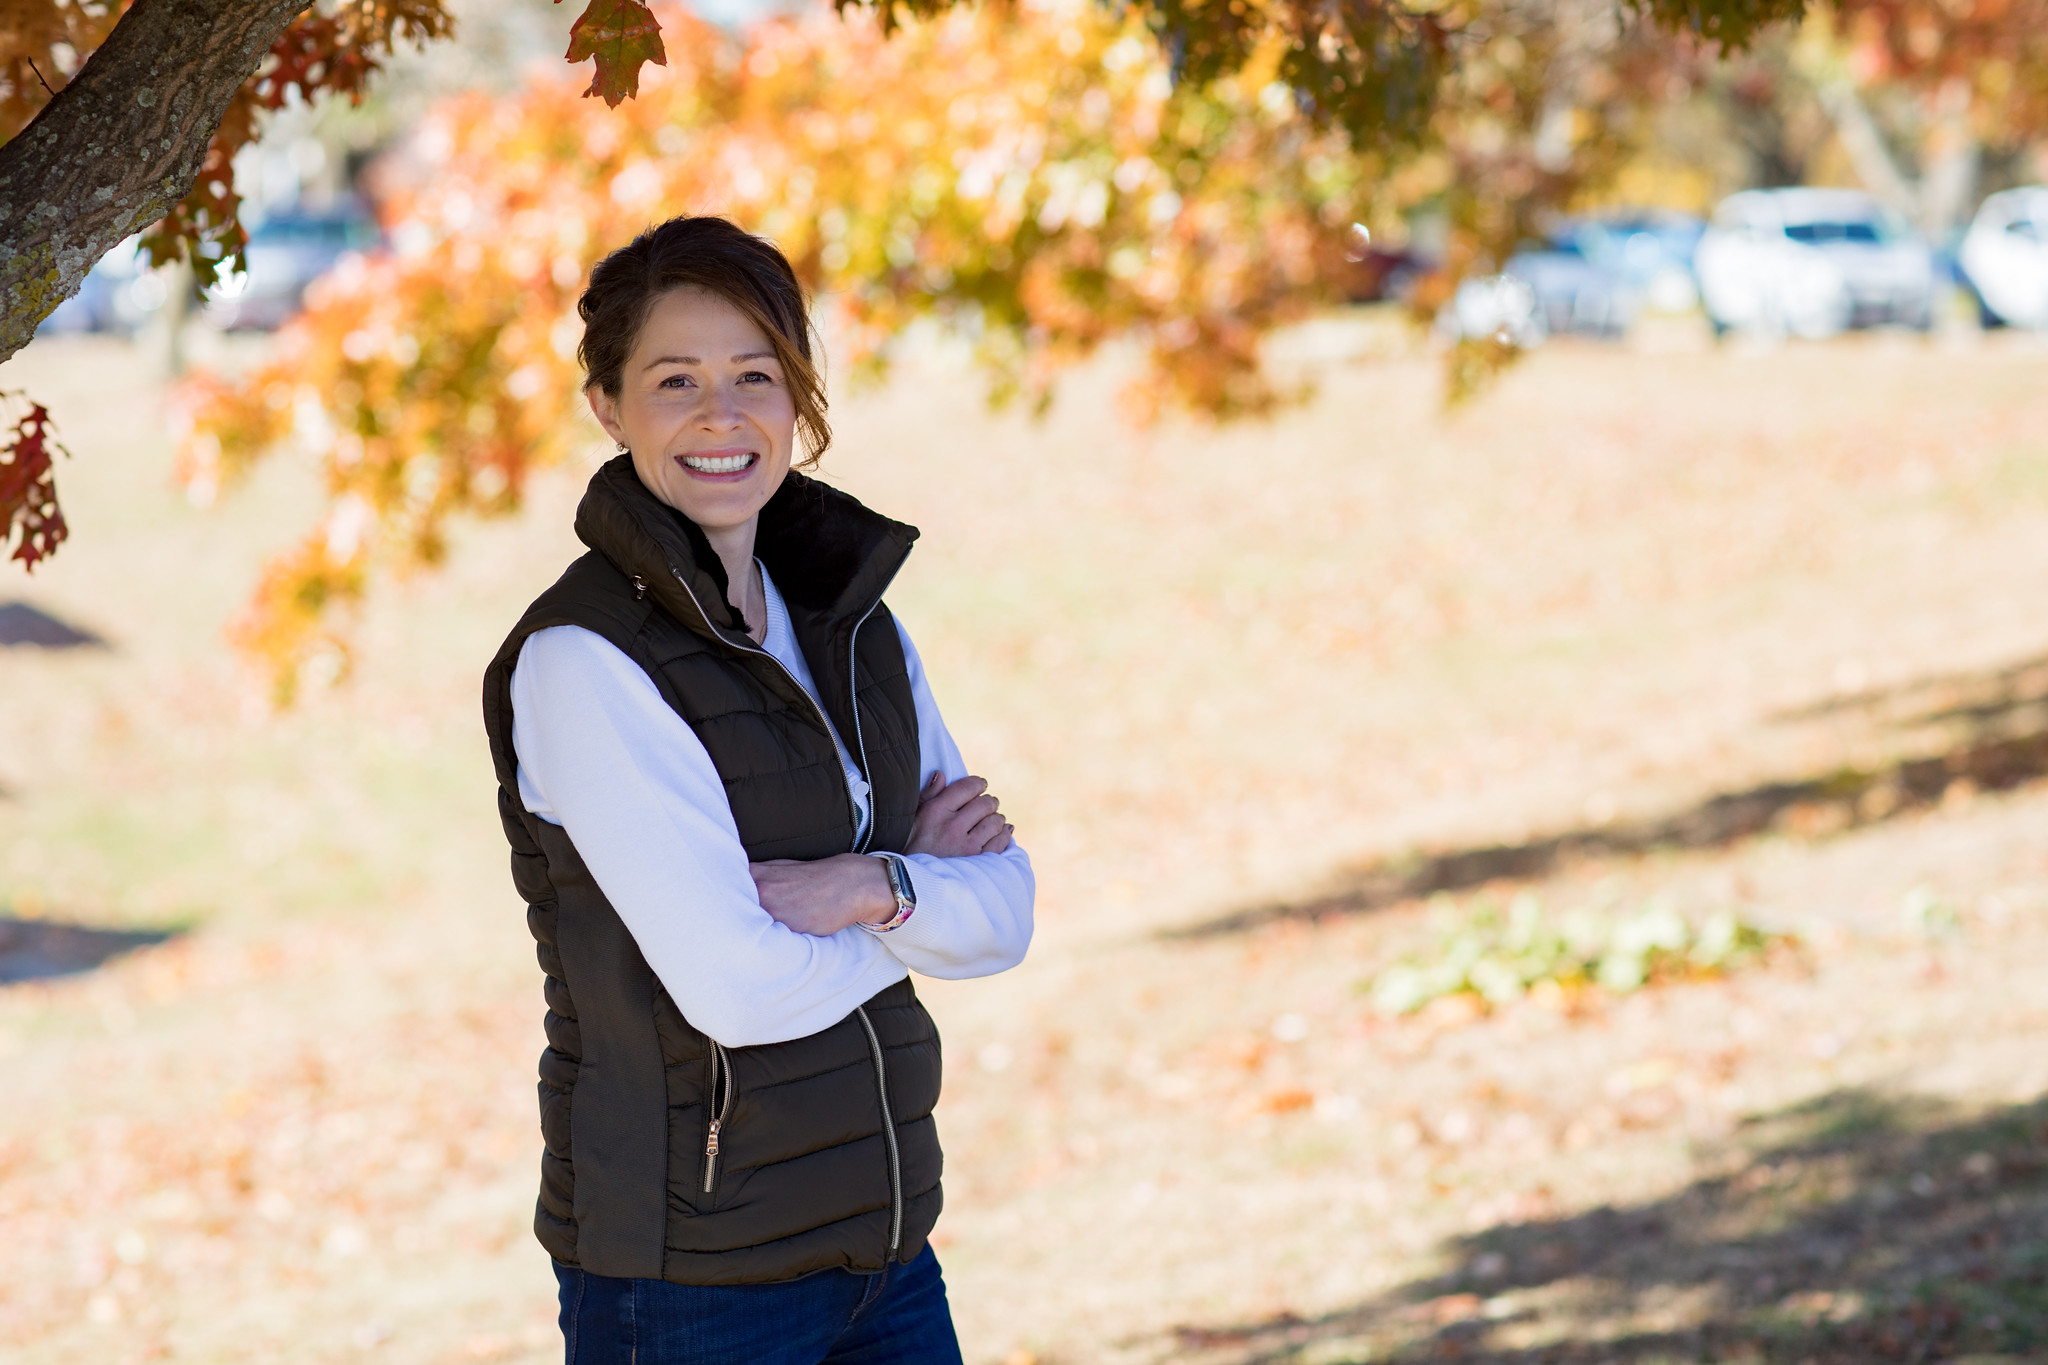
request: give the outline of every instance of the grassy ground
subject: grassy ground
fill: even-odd
[[[992,775],[1041,871],[1040,935],[1027,965],[1000,979],[929,988],[948,1041],[948,1208],[938,1238],[970,1362],[1875,1361],[2048,1358],[2048,844],[2048,352],[2019,340],[1955,347],[1884,337],[1769,352],[1547,348],[1474,409],[1445,418],[1427,358],[1348,363],[1361,335],[1336,325],[1299,337],[1284,364],[1321,380],[1320,400],[1268,427],[1130,433],[1116,420],[1108,371],[1081,376],[1042,426],[982,413],[975,379],[935,355],[837,409],[833,478],[927,532],[896,592],[971,763]],[[187,931],[85,976],[1,988],[0,1357],[10,1361],[541,1361],[557,1356],[547,1264],[530,1237],[540,980],[504,867],[474,696],[481,664],[521,607],[575,551],[566,525],[580,475],[546,481],[519,522],[465,531],[448,573],[392,584],[365,613],[356,680],[278,717],[220,642],[264,555],[294,537],[314,506],[307,473],[284,465],[204,514],[170,488],[162,388],[142,356],[91,341],[33,347],[0,375],[50,402],[79,457],[63,470],[76,541],[14,594],[109,641],[107,649],[0,651],[0,901],[20,917]],[[1460,997],[1396,1021],[1375,1014],[1361,984],[1451,923],[1529,889],[1555,911],[1669,901],[1691,915],[1727,908],[1801,940],[1754,971],[1616,998],[1560,990],[1485,1013]]]

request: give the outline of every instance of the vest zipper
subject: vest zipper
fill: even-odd
[[[708,1124],[705,1150],[706,1170],[703,1191],[707,1195],[714,1192],[720,1143],[720,1134],[731,1109],[734,1088],[730,1058],[722,1046],[711,1040],[712,1088],[710,1102],[715,1111]]]
[[[875,1072],[888,1167],[891,1212],[887,1259],[893,1262],[900,1248],[903,1203],[900,1152],[888,1099],[885,1057],[877,1034],[862,1005],[854,1010],[868,1041]],[[713,1056],[714,1103],[721,1070],[727,1080],[723,1105],[707,1129],[705,1194],[713,1191],[720,1131],[727,1117],[731,1101],[731,1066],[723,1048],[712,1040]],[[854,652],[859,628],[880,604],[879,596],[850,631],[848,667],[851,708],[855,724],[857,752],[863,777],[867,778],[867,764],[859,716]],[[776,656],[750,642],[745,650],[773,661],[810,702],[829,738],[834,731],[823,707]],[[709,626],[709,616],[680,571],[671,567],[671,574]],[[875,820],[871,809],[867,833],[871,838]],[[868,839],[862,838],[856,851],[862,851]],[[849,805],[854,803],[849,786]]]
[[[849,634],[848,678],[850,711],[854,720],[857,759],[863,778],[871,783],[868,819],[856,842],[855,852],[866,852],[872,840],[876,822],[871,777],[865,749],[858,703],[856,658],[858,631],[880,603],[879,599],[857,620]]]
[[[877,1034],[863,1006],[857,1006],[855,1012],[866,1035],[874,1064],[887,1158],[890,1195],[890,1225],[887,1260],[894,1261],[899,1250],[903,1211],[903,1200],[900,1156],[895,1126],[888,1099],[884,1053]]]
[[[858,620],[849,635],[849,653],[848,664],[850,701],[855,727],[857,761],[863,778],[870,781],[859,715],[854,650],[859,629],[880,604],[880,596]],[[821,703],[811,696],[792,671],[770,652],[749,642],[744,651],[754,653],[775,664],[811,704],[829,739],[835,732]],[[671,575],[683,589],[706,623],[710,624],[707,613],[680,571],[671,566]],[[857,834],[854,852],[864,852],[872,837],[876,822],[871,791],[869,814],[865,834]],[[849,783],[848,790],[849,807],[856,805]]]

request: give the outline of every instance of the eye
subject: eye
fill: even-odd
[[[677,389],[688,387],[696,387],[696,382],[691,376],[684,374],[673,374],[663,379],[658,387],[662,388]]]
[[[774,383],[774,377],[762,371],[748,371],[740,377],[740,382],[747,383]]]

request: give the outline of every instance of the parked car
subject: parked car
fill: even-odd
[[[1528,304],[1534,311],[1536,329],[1541,335],[1572,334],[1611,337],[1624,335],[1637,310],[1632,284],[1587,257],[1570,239],[1518,250],[1507,262],[1501,277],[1525,285]]]
[[[228,330],[274,330],[299,309],[306,288],[348,252],[375,248],[382,241],[377,225],[361,207],[348,200],[337,208],[319,212],[292,211],[268,217],[251,231],[246,251],[246,270],[229,276],[209,293],[204,315],[216,325]],[[89,272],[78,293],[60,305],[42,325],[38,334],[69,332],[115,332],[132,334],[167,301],[169,289],[178,276],[148,267],[139,254],[135,236],[120,243]]]
[[[306,288],[348,252],[373,249],[381,241],[377,225],[362,208],[347,200],[339,207],[322,212],[290,211],[268,217],[251,231],[245,253],[246,270],[226,279],[210,293],[206,317],[216,325],[229,330],[275,330],[298,311]]]
[[[1989,196],[1980,207],[1964,237],[1959,252],[1961,271],[1978,298],[1986,322],[2048,331],[2048,187],[2036,186],[2007,190]]]
[[[1818,338],[1834,335],[1850,327],[1894,323],[1925,330],[1932,326],[1938,275],[1931,249],[1870,195],[1851,190],[1791,188],[1745,191],[1723,199],[1699,243],[1695,263],[1703,305],[1717,332],[1735,329]]]
[[[1633,287],[1640,310],[1659,313],[1686,313],[1697,305],[1698,297],[1693,274],[1694,257],[1706,224],[1694,215],[1672,211],[1639,210],[1572,220],[1557,234],[1559,242],[1569,242],[1585,257]]]
[[[1527,246],[1510,258],[1501,274],[1463,281],[1451,307],[1456,331],[1464,336],[1504,333],[1524,346],[1550,335],[1564,333],[1608,337],[1623,336],[1645,312],[1685,312],[1696,300],[1690,260],[1704,224],[1688,215],[1648,210],[1567,220],[1543,244]]]
[[[170,276],[149,266],[138,251],[139,236],[131,236],[115,246],[89,271],[78,292],[60,304],[38,328],[38,334],[96,332],[132,334],[168,300]]]

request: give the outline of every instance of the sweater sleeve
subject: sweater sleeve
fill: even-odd
[[[642,669],[602,637],[574,625],[536,631],[523,645],[511,682],[519,792],[527,811],[564,828],[650,966],[687,1020],[726,1047],[765,1044],[803,1037],[835,1024],[872,995],[905,975],[905,967],[876,936],[852,927],[825,938],[805,935],[776,922],[762,908],[721,780],[700,740]]]
[[[874,937],[906,966],[926,976],[955,979],[992,975],[1021,963],[1033,933],[1035,878],[1026,850],[1015,839],[1006,851],[950,859],[921,853],[907,856],[917,900],[917,911],[899,928]],[[922,779],[937,770],[949,784],[969,772],[939,712],[918,653],[899,620],[898,625],[918,719]]]

